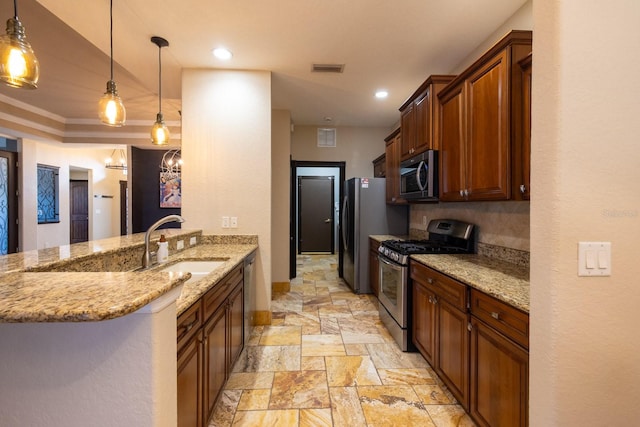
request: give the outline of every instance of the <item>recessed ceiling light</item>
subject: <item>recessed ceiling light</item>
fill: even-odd
[[[232,52],[225,48],[216,48],[214,49],[213,50],[213,55],[217,58],[223,60],[227,60],[231,58],[232,56]]]
[[[379,90],[375,93],[375,97],[379,99],[383,99],[388,97],[388,92],[385,90]]]

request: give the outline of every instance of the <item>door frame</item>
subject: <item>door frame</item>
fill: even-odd
[[[297,233],[297,187],[297,168],[339,168],[339,191],[338,200],[341,202],[344,196],[344,186],[346,166],[346,162],[342,161],[338,162],[324,161],[309,161],[291,160],[290,173],[290,258],[289,275],[291,279],[296,277],[297,242],[298,238]],[[341,239],[338,239],[338,264],[339,276],[342,276],[342,262],[340,254],[343,252],[343,244]],[[342,225],[340,216],[338,216],[338,235],[340,235]]]
[[[0,150],[3,156],[8,158],[8,180],[7,197],[8,207],[7,218],[8,234],[7,239],[8,248],[7,254],[20,252],[19,206],[20,202],[18,195],[18,189],[20,188],[18,168],[19,167],[18,152],[7,149],[5,150]]]

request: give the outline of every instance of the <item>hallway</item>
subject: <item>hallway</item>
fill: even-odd
[[[335,255],[302,255],[297,258],[298,277],[291,281],[291,292],[273,295],[272,307],[273,319],[271,326],[257,327],[234,368],[215,411],[209,427],[238,426],[350,426],[402,426],[471,427],[475,425],[453,398],[420,354],[401,352],[379,319],[377,300],[373,295],[354,295],[338,276]]]

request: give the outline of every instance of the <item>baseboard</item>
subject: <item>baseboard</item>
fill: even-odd
[[[290,292],[291,286],[290,287],[290,282],[272,282],[272,292]]]
[[[272,314],[271,311],[256,311],[255,314],[254,321],[254,325],[256,326],[271,325],[272,318]]]

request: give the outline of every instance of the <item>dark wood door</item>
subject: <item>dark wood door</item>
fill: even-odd
[[[227,347],[226,343],[227,329],[227,309],[226,304],[222,304],[211,316],[204,329],[205,365],[204,406],[204,420],[208,421],[213,411],[217,399],[223,387],[226,380],[227,370]]]
[[[532,56],[530,55],[520,62],[522,69],[522,142],[519,155],[515,158],[519,164],[519,168],[513,167],[519,172],[517,176],[520,178],[520,182],[515,181],[516,193],[524,200],[529,200],[531,192],[530,185],[530,169],[531,147],[531,105],[532,83]]]
[[[503,51],[469,77],[467,85],[468,117],[466,152],[466,188],[468,192],[468,200],[508,200],[511,194],[510,179],[510,127],[509,123],[510,115],[508,70],[509,70],[507,51]]]
[[[334,197],[334,176],[300,176],[298,180],[298,210],[299,214],[298,221],[299,226],[298,241],[298,252],[321,252],[334,253],[335,232]]]
[[[177,375],[177,392],[178,406],[177,410],[178,420],[178,427],[202,427],[202,332],[200,331],[194,336],[190,340],[178,354],[177,363],[178,370]]]
[[[526,427],[528,423],[528,387],[529,355],[524,349],[472,316],[471,349],[471,368],[470,405],[469,412],[478,424],[485,427],[496,426],[503,426]]]
[[[0,151],[0,255],[18,252],[18,211],[17,188],[17,170],[16,166],[17,158],[17,153],[8,151]]]
[[[88,181],[84,180],[70,180],[70,243],[75,243],[88,241],[88,225],[89,221],[88,200]]]
[[[244,337],[243,334],[244,316],[243,287],[242,281],[234,290],[229,297],[229,315],[228,319],[229,323],[228,327],[229,331],[229,363],[228,370],[229,374],[233,366],[233,365],[239,356],[243,348]]]
[[[415,109],[415,122],[416,126],[415,147],[412,154],[415,155],[433,147],[432,146],[432,119],[431,102],[430,100],[431,92],[429,88],[428,90],[414,101]]]
[[[401,127],[402,131],[401,136],[400,155],[400,159],[403,160],[412,156],[415,147],[416,133],[416,124],[415,109],[413,103],[410,103],[401,113]]]
[[[469,409],[469,346],[468,315],[455,307],[439,296],[436,303],[438,308],[437,335],[438,349],[436,371],[447,385],[454,396],[465,409]]]
[[[465,141],[465,118],[463,84],[460,85],[447,94],[445,98],[440,100],[440,115],[441,125],[440,130],[441,134],[440,147],[440,201],[457,201],[464,200],[464,194],[460,192],[465,189],[464,165],[465,151],[464,147]]]
[[[413,285],[413,342],[423,356],[431,366],[436,366],[436,362],[435,358],[436,352],[436,324],[437,320],[436,299],[434,292],[430,290],[418,281],[414,280]]]

